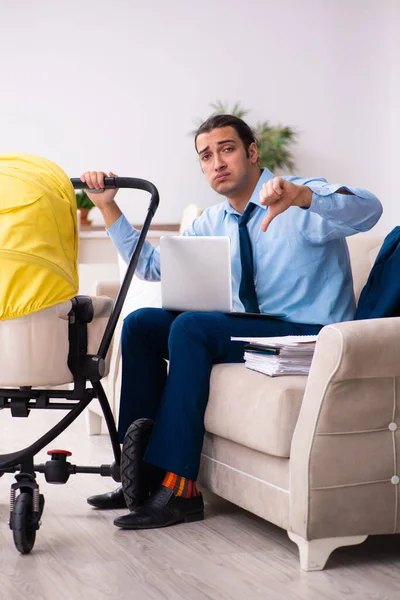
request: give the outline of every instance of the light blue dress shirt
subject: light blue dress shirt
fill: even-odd
[[[293,176],[283,178],[296,184],[308,186],[313,192],[311,206],[307,209],[292,206],[273,220],[265,233],[260,228],[268,208],[260,204],[259,193],[263,184],[274,177],[268,169],[264,168],[250,201],[257,205],[247,225],[253,251],[254,279],[260,311],[267,314],[279,315],[284,321],[324,325],[353,319],[355,304],[348,250],[345,238],[358,232],[365,232],[374,226],[382,214],[382,207],[378,199],[368,191],[339,184],[328,184],[324,178],[305,179]],[[228,236],[231,241],[232,284],[233,310],[245,311],[239,296],[241,269],[237,213],[227,200],[206,209],[182,235],[193,236]],[[107,230],[119,254],[129,263],[139,235],[123,215]],[[152,281],[160,281],[160,250],[145,241],[135,273],[141,278]],[[352,195],[336,193],[341,188],[347,189]]]

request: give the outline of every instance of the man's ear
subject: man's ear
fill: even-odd
[[[254,164],[258,163],[259,159],[259,153],[257,145],[254,141],[249,146],[248,150],[249,156],[249,158],[252,164]]]

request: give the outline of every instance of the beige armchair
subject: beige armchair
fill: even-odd
[[[214,365],[211,376],[209,401],[205,417],[205,435],[199,480],[202,485],[224,498],[287,530],[289,536],[299,547],[301,567],[306,570],[322,570],[334,548],[361,543],[368,535],[400,533],[399,484],[400,442],[398,428],[400,421],[400,363],[398,349],[400,334],[400,318],[383,319],[340,323],[324,327],[320,332],[309,377],[289,376],[271,378],[247,369],[241,364]],[[348,239],[355,293],[357,300],[383,240],[382,237],[360,234]],[[114,381],[113,412],[118,413],[118,365],[113,372]],[[97,293],[113,296],[113,288],[100,285]]]

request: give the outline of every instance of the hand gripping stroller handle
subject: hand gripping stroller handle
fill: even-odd
[[[146,218],[137,243],[131,258],[123,281],[115,302],[114,307],[106,327],[97,355],[105,359],[127,294],[137,265],[140,253],[150,226],[151,221],[157,209],[159,202],[159,194],[157,189],[151,182],[142,179],[125,177],[105,177],[104,182],[105,188],[127,188],[144,190],[151,194],[151,199]],[[78,178],[72,178],[71,181],[75,189],[88,189],[86,184]]]
[[[154,214],[157,209],[159,202],[159,196],[157,188],[150,182],[144,179],[125,177],[104,177],[104,189],[112,189],[127,188],[144,190],[151,194],[151,199],[149,209]],[[71,180],[72,184],[75,189],[82,189],[89,190],[86,183],[82,182],[80,178],[72,178]],[[101,190],[93,190],[94,193],[103,191]]]

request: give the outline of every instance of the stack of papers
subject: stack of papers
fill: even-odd
[[[291,375],[308,375],[310,368],[316,344],[317,336],[284,336],[280,337],[269,337],[265,338],[255,337],[231,337],[231,341],[239,341],[246,342],[244,357],[246,367],[270,376]]]

